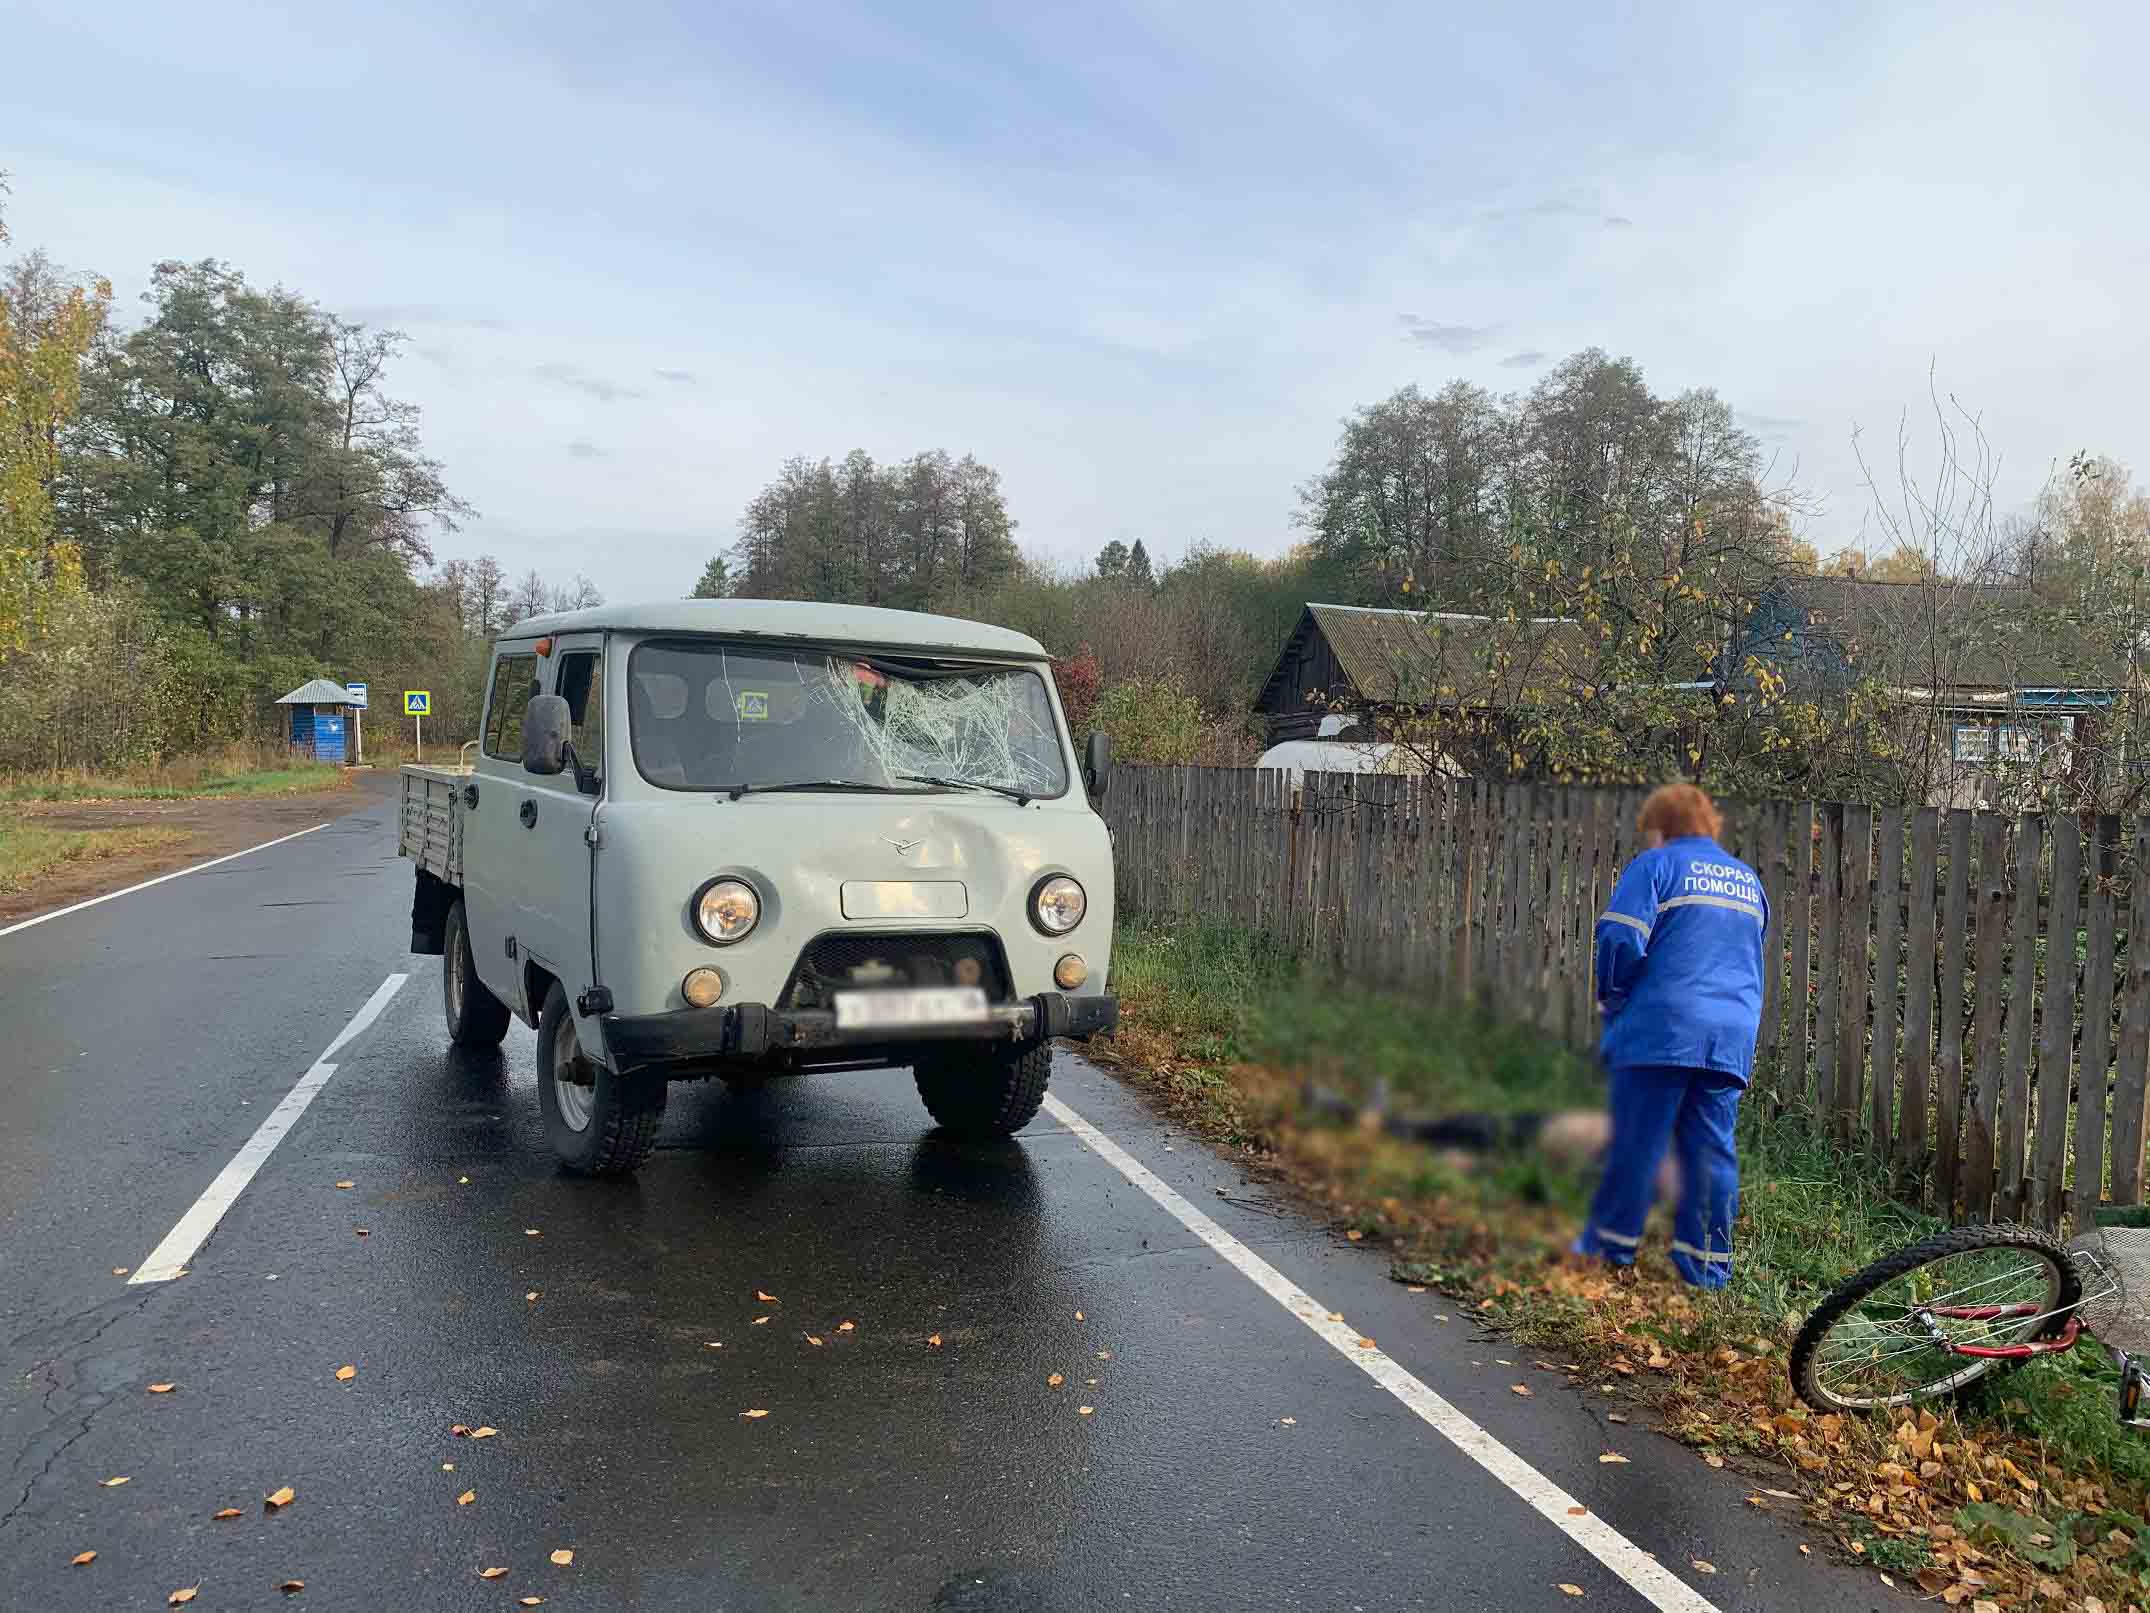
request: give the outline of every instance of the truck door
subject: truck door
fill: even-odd
[[[463,895],[477,976],[503,1003],[522,1005],[521,969],[506,949],[516,934],[518,892],[525,876],[522,860],[527,832],[520,823],[520,810],[536,780],[524,773],[521,760],[523,715],[537,687],[540,663],[533,644],[502,643],[496,650],[475,770],[463,787],[457,810],[463,815]]]
[[[516,933],[525,952],[561,982],[571,1003],[592,984],[591,899],[592,849],[588,837],[602,789],[604,646],[600,633],[559,635],[545,664],[546,692],[561,695],[568,702],[577,765],[549,778],[522,774],[527,804],[518,803],[519,866],[525,871],[516,893]],[[529,1004],[533,1017],[543,1009],[541,1001]],[[594,1034],[584,1045],[598,1046]]]

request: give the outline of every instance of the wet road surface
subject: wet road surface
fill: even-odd
[[[739,1095],[714,1084],[674,1087],[661,1150],[632,1182],[596,1184],[561,1174],[542,1145],[528,1030],[487,1058],[447,1049],[435,961],[405,954],[410,870],[394,858],[394,808],[382,794],[316,833],[0,939],[1,1064],[12,1100],[0,1165],[0,1608],[154,1607],[198,1584],[197,1610],[286,1605],[276,1586],[300,1579],[302,1607],[682,1609],[1535,1609],[1653,1602],[1458,1449],[1050,1113],[1008,1145],[962,1145],[936,1135],[901,1071],[814,1077]],[[1869,1609],[1891,1600],[1869,1575],[1799,1554],[1797,1530],[1744,1504],[1752,1486],[1631,1425],[1421,1294],[1149,1114],[1111,1078],[1063,1054],[1054,1095],[1218,1226],[1685,1583],[1688,1609]],[[139,1266],[391,974],[407,974],[176,1281],[131,1285],[112,1268]]]

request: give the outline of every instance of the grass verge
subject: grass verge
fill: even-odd
[[[190,838],[182,831],[152,828],[134,828],[88,831],[65,831],[0,821],[0,893],[12,894],[27,888],[56,867],[135,852],[165,848]]]
[[[1379,1095],[1397,1111],[1510,1114],[1603,1106],[1602,1082],[1588,1060],[1533,1033],[1444,1003],[1314,980],[1266,939],[1229,928],[1127,926],[1117,936],[1113,975],[1124,1027],[1104,1053],[1174,1116],[1219,1143],[1262,1156],[1359,1241],[1386,1247],[1399,1280],[1436,1289],[1543,1353],[1587,1393],[1647,1399],[1664,1430],[1695,1448],[1710,1467],[1773,1468],[1747,1495],[1760,1510],[1799,1511],[1896,1586],[1981,1613],[2015,1606],[2113,1613],[2150,1606],[2150,1438],[2120,1428],[2114,1414],[2116,1375],[2102,1350],[2087,1346],[2005,1376],[1959,1407],[1895,1418],[1816,1417],[1792,1397],[1786,1351],[1803,1318],[1840,1279],[1940,1224],[1891,1200],[1881,1171],[1817,1138],[1799,1115],[1742,1115],[1742,1197],[1733,1284],[1715,1296],[1685,1289],[1662,1256],[1668,1232],[1655,1226],[1637,1281],[1624,1284],[1561,1256],[1595,1185],[1589,1168],[1540,1153],[1469,1158],[1311,1116],[1301,1100],[1310,1081],[1362,1105]]]
[[[178,758],[109,773],[67,770],[0,779],[0,803],[221,797],[236,798],[299,794],[348,787],[348,776],[340,766],[301,759],[284,747],[240,745],[212,755]]]

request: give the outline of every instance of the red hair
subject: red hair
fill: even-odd
[[[1720,838],[1723,828],[1722,817],[1706,793],[1692,784],[1674,784],[1660,787],[1647,796],[1638,818],[1638,826],[1644,833],[1655,831],[1668,841],[1688,837]]]

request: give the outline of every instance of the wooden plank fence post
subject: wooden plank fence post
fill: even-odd
[[[1814,803],[1802,801],[1793,808],[1789,901],[1784,905],[1791,938],[1790,980],[1787,993],[1790,1064],[1780,1094],[1785,1104],[1804,1106],[1810,1094],[1811,1050],[1810,1008],[1812,991],[1811,962],[1813,935],[1812,912],[1817,820]]]
[[[1875,896],[1875,943],[1872,969],[1874,1013],[1871,1064],[1870,1144],[1875,1158],[1886,1161],[1894,1156],[1893,1139],[1899,1127],[1896,1098],[1899,1072],[1897,1033],[1903,965],[1902,955],[1904,815],[1901,808],[1891,807],[1879,813],[1879,882]]]
[[[2128,864],[2130,892],[2122,1027],[2115,1057],[2116,1076],[2110,1149],[2112,1201],[2117,1204],[2139,1204],[2143,1195],[2143,1166],[2146,1101],[2150,1101],[2150,815],[2136,820]]]
[[[1840,1002],[1842,953],[1839,918],[1842,903],[1844,808],[1828,803],[1818,815],[1823,836],[1815,854],[1819,886],[1817,941],[1819,983],[1815,1003],[1815,1031],[1816,1079],[1814,1099],[1817,1127],[1827,1131],[1836,1112],[1839,1053],[1837,1028]]]
[[[2077,938],[2081,913],[2082,846],[2080,821],[2071,812],[2054,815],[2053,871],[2045,942],[2045,977],[2036,1095],[2034,1164],[2026,1185],[2024,1212],[2050,1231],[2059,1229],[2065,1202],[2064,1176],[2069,1135],[2069,1101],[2072,1082],[2077,988]],[[2102,1066],[2097,1075],[2102,1094]]]
[[[1906,988],[1898,1122],[1891,1154],[1899,1181],[1909,1187],[1915,1197],[1926,1173],[1933,1064],[1936,939],[1936,891],[1938,871],[1938,812],[1926,806],[1913,813],[1909,937],[1906,955]]]
[[[1935,1079],[1934,1196],[1932,1207],[1945,1219],[1955,1219],[1959,1201],[1962,1119],[1966,1082],[1965,1035],[1966,1029],[1965,1000],[1971,914],[1972,814],[1955,810],[1948,815],[1948,859],[1941,936],[1936,1012],[1938,1021],[1938,1060]]]
[[[1781,1053],[1785,1002],[1784,909],[1786,898],[1784,810],[1777,802],[1764,805],[1757,871],[1763,882],[1769,913],[1764,940],[1764,1008],[1758,1041],[1757,1078],[1765,1096],[1780,1106],[1782,1099]]]
[[[1999,1157],[1995,1219],[2018,1219],[2027,1212],[2027,1158],[2030,1092],[2035,1055],[2034,1035],[2038,994],[2037,944],[2039,929],[2044,820],[2026,815],[2019,819],[2006,1019],[2005,1067],[2000,1073],[1995,1141]],[[1982,973],[1978,984],[1982,990],[1987,984]]]
[[[2115,930],[2119,819],[2106,815],[2097,821],[2090,875],[2077,1106],[2074,1135],[2071,1216],[2075,1231],[2087,1230],[2103,1194],[2110,1085],[2110,1056],[2113,1044],[2112,1012],[2117,964]]]
[[[1873,966],[1870,956],[1874,811],[1871,806],[1849,805],[1843,808],[1840,853],[1840,893],[1838,911],[1838,993],[1833,1132],[1840,1143],[1850,1141],[1858,1121],[1865,1091],[1868,1009]]]
[[[1984,989],[1976,991],[1973,1034],[1974,1061],[1968,1083],[1961,1174],[1966,1219],[1975,1222],[1992,1220],[1995,1179],[1995,1129],[2002,1064],[2002,979],[2011,908],[2008,869],[2008,819],[1996,814],[1980,813],[1976,921],[1977,980]]]

